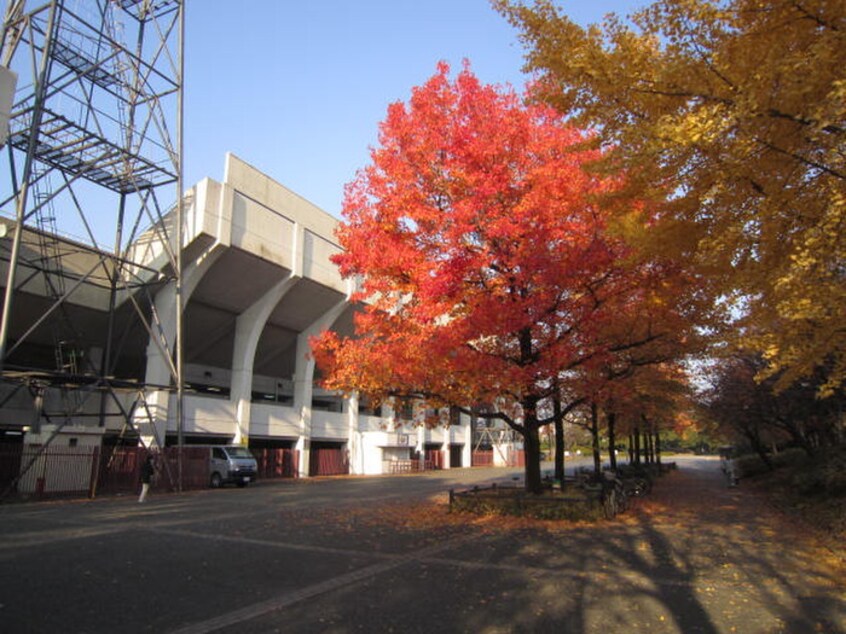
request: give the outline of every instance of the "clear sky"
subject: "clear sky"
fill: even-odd
[[[376,143],[377,128],[391,102],[408,99],[411,88],[424,82],[434,73],[437,62],[444,59],[456,70],[466,58],[481,81],[523,87],[526,77],[521,70],[524,52],[515,31],[486,0],[190,0],[186,1],[185,86],[185,183],[187,187],[207,176],[220,181],[223,177],[224,155],[228,150],[330,213],[339,217],[344,186],[369,160],[369,148]],[[560,3],[578,23],[599,22],[608,11],[625,15],[647,3],[643,0],[564,0]]]

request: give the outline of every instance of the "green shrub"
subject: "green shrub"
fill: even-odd
[[[768,467],[757,453],[740,455],[734,459],[734,463],[736,475],[740,478],[756,476],[770,471]],[[773,468],[793,467],[805,463],[808,459],[806,452],[799,448],[789,448],[779,452],[778,454],[770,454],[769,458],[772,464]]]
[[[767,466],[757,454],[745,454],[734,459],[734,463],[735,473],[738,478],[746,478],[765,473],[769,470]]]
[[[807,461],[804,466],[793,474],[792,483],[801,493],[808,495],[822,495],[837,496],[846,495],[846,447],[835,447],[822,452],[812,459]]]
[[[504,515],[549,520],[594,521],[604,518],[604,509],[598,497],[581,494],[577,491],[569,492],[566,496],[552,491],[540,496],[530,495],[519,489],[502,487],[497,489],[483,489],[458,493],[452,497],[451,510],[482,515]]]
[[[771,460],[776,468],[800,465],[808,461],[809,457],[805,450],[797,447],[784,449],[777,454],[771,456]]]

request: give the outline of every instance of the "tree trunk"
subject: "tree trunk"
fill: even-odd
[[[642,440],[645,462],[647,465],[651,465],[653,461],[653,457],[651,445],[651,436],[649,426],[643,429],[643,436]]]
[[[563,418],[561,414],[561,405],[560,400],[557,395],[553,401],[555,422],[554,420],[555,440],[555,479],[559,482],[562,489],[564,488],[565,468],[565,456],[564,427]]]
[[[522,398],[520,403],[523,415],[523,425],[525,464],[525,487],[527,492],[539,495],[543,492],[541,473],[539,426],[537,410],[538,398],[530,394],[532,389],[528,389],[526,397]],[[531,328],[527,327],[521,330],[518,336],[520,348],[520,359],[527,362],[533,356],[533,340]]]
[[[655,464],[655,445],[652,441],[652,424],[651,422],[644,432],[646,435],[646,442],[649,449],[649,464]]]
[[[535,415],[533,415],[534,420],[530,421],[528,416],[524,419],[525,428],[524,439],[525,461],[525,488],[527,492],[539,495],[543,492],[541,473],[540,446],[539,431]]]
[[[750,442],[753,449],[759,456],[769,471],[773,471],[774,467],[765,447],[758,434],[746,431],[744,434]]]
[[[640,431],[639,427],[635,427],[632,435],[633,437],[633,458],[634,456],[633,464],[637,465],[641,465],[640,435]]]
[[[601,476],[601,458],[599,432],[598,417],[598,409],[595,402],[591,404],[591,425],[590,429],[592,436],[592,441],[594,468],[594,472],[597,477]]]
[[[645,463],[650,466],[654,461],[654,454],[651,439],[651,432],[653,425],[645,415],[641,415],[641,420],[644,426],[642,430],[642,441],[645,458]]]
[[[615,412],[611,411],[607,413],[607,421],[609,448],[609,458],[610,466],[613,471],[616,471],[617,467],[616,454],[616,439],[615,430],[616,416]]]
[[[656,464],[661,465],[661,446],[660,431],[656,428],[654,432],[654,444],[655,450]]]
[[[801,425],[792,424],[789,427],[794,430],[792,434],[797,443],[806,453],[810,458],[814,458],[816,453],[814,444],[807,434],[803,426]]]

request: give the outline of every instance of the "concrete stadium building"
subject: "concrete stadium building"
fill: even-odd
[[[431,430],[417,423],[434,417],[406,402],[398,413],[387,407],[374,411],[365,400],[320,390],[308,339],[325,328],[351,334],[354,311],[351,282],[341,279],[330,259],[340,249],[333,236],[338,221],[238,158],[227,155],[223,181],[206,179],[185,191],[182,131],[184,127],[184,0],[76,2],[10,2],[0,37],[0,253],[0,501],[8,493],[128,491],[138,484],[139,464],[150,448],[159,452],[171,483],[172,448],[177,446],[177,488],[182,488],[185,447],[228,443],[247,446],[265,462],[267,477],[378,473],[471,465],[473,437],[470,417],[443,411],[441,425]],[[210,478],[198,475],[190,487],[208,485]],[[188,472],[203,473],[195,463]]]
[[[71,365],[81,359],[96,360],[101,351],[95,345],[58,352],[45,327],[28,334],[27,343],[10,354],[0,391],[0,424],[6,441],[17,436],[23,443],[77,446],[140,442],[148,446],[174,445],[181,436],[185,445],[227,443],[296,451],[299,476],[321,475],[325,456],[343,460],[345,472],[364,475],[402,471],[424,459],[430,467],[471,466],[473,435],[470,416],[444,413],[444,425],[431,430],[417,423],[425,412],[373,411],[362,400],[319,389],[314,362],[309,358],[309,337],[327,328],[350,335],[356,306],[350,302],[353,281],[342,279],[329,258],[340,250],[333,234],[339,221],[232,154],[227,155],[222,182],[206,178],[188,191],[183,223],[181,292],[183,297],[184,383],[180,418],[167,347],[175,340],[176,284],[161,272],[169,265],[161,244],[143,238],[133,245],[133,262],[144,262],[135,272],[153,289],[150,308],[162,317],[162,330],[145,330],[142,324],[129,327],[122,337],[123,351],[111,399],[94,398],[68,409],[69,387],[54,380],[39,385],[38,367],[54,367],[58,355]],[[61,309],[74,312],[82,331],[97,332],[105,328],[108,314],[130,316],[134,299],[130,289],[113,299],[94,277],[81,277]],[[20,259],[14,307],[18,312],[37,312],[47,300],[34,255]],[[97,254],[77,246],[70,240],[53,236],[65,254],[61,261],[68,274],[96,267]],[[10,342],[23,335],[15,330],[13,320]],[[7,243],[14,227],[8,227],[1,241]],[[63,421],[44,414],[63,411]],[[23,241],[35,252],[33,235]],[[76,367],[71,373],[77,377],[86,374]]]

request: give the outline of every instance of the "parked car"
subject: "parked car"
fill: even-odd
[[[231,446],[215,446],[209,447],[209,461],[210,486],[217,489],[225,484],[235,484],[240,487],[244,487],[256,479],[257,471],[257,462],[248,448],[238,445]]]

